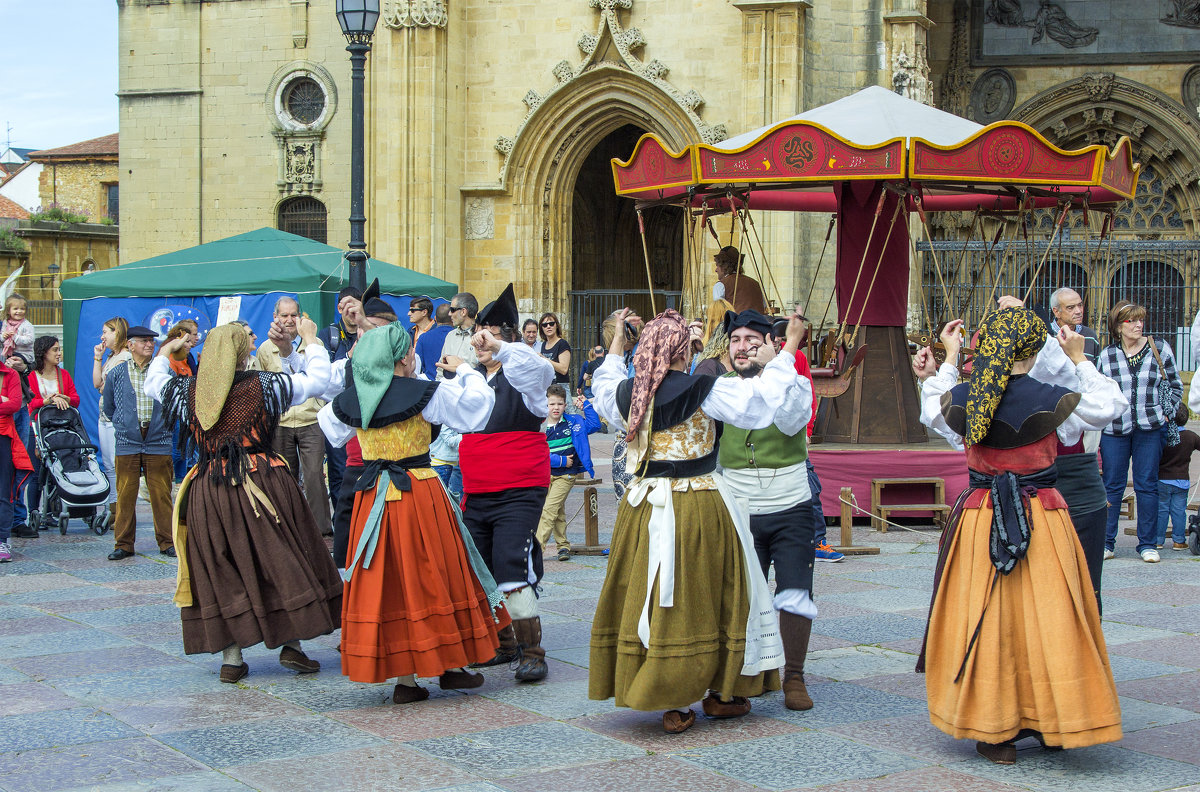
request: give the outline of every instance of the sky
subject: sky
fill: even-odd
[[[0,119],[0,150],[6,147],[10,137],[13,147],[41,149],[58,147],[118,132],[117,7],[115,0],[0,0]]]

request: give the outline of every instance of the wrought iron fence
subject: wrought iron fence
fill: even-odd
[[[651,318],[650,290],[642,289],[622,290],[621,289],[569,291],[570,313],[570,341],[575,352],[572,356],[571,372],[572,384],[578,381],[578,370],[588,361],[587,350],[602,343],[601,334],[601,323],[613,312],[625,307],[631,308],[647,321]],[[678,310],[682,297],[682,291],[664,291],[654,290],[654,307],[660,311],[670,308]]]
[[[33,325],[62,325],[62,300],[27,300],[27,318]]]
[[[997,243],[950,241],[921,242],[916,247],[922,258],[923,311],[933,324],[953,318],[963,318],[969,327],[977,327],[989,302],[1007,293],[1023,299],[1030,292],[1029,305],[1049,310],[1050,294],[1066,285],[1084,297],[1085,323],[1096,331],[1102,345],[1108,344],[1107,314],[1112,305],[1123,298],[1146,307],[1145,333],[1168,341],[1182,370],[1195,370],[1200,361],[1193,359],[1190,340],[1191,321],[1200,308],[1200,240],[1147,241],[1141,240],[1120,240],[1109,242],[1067,240],[1030,242],[1021,241]]]

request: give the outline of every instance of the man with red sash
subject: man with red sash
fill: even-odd
[[[464,492],[463,517],[479,551],[504,595],[513,624],[499,633],[500,645],[497,655],[484,666],[520,660],[514,676],[519,681],[539,681],[547,676],[535,588],[543,575],[542,552],[535,535],[550,482],[549,448],[541,426],[548,413],[546,392],[554,377],[553,367],[530,347],[515,340],[519,316],[511,283],[499,299],[485,307],[477,316],[476,354],[488,384],[497,392],[494,410],[482,432],[463,434],[459,450]]]

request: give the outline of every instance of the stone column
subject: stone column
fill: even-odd
[[[812,6],[811,0],[732,0],[732,4],[742,12],[742,45],[741,84],[744,88],[741,115],[744,125],[742,131],[775,123],[800,113],[805,109],[803,73],[807,46],[807,12]],[[790,307],[791,301],[805,297],[815,262],[797,254],[798,249],[806,249],[810,227],[820,226],[823,240],[824,220],[815,222],[805,216],[782,213],[755,213],[753,219],[759,236],[749,233],[748,239],[742,239],[739,225],[735,241],[746,255],[745,273],[761,278],[764,294],[782,310]],[[700,264],[706,285],[711,286],[711,254],[716,243],[706,234],[703,239],[709,247],[701,251]],[[723,244],[728,231],[725,217],[718,222]],[[757,274],[749,253],[753,249],[760,269]],[[760,239],[766,262],[759,250]]]
[[[460,182],[448,155],[452,85],[447,5],[443,0],[391,0],[385,3],[369,69],[367,211],[369,252],[385,261],[460,283],[457,249],[460,232],[458,197],[450,188]]]

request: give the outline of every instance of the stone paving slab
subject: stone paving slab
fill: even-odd
[[[396,706],[391,701],[391,684],[357,684],[339,675],[338,632],[304,644],[323,672],[302,676],[278,666],[278,651],[255,646],[244,652],[252,673],[236,686],[218,683],[219,656],[183,654],[177,610],[170,603],[175,565],[157,554],[149,530],[137,542],[141,555],[122,563],[105,560],[112,541],[78,532],[15,541],[17,560],[0,568],[0,729],[0,790],[123,792],[333,789],[463,792],[579,792],[692,788],[720,792],[814,789],[844,792],[1071,790],[1141,792],[1200,786],[1200,583],[1200,559],[1169,553],[1158,566],[1141,563],[1132,554],[1132,537],[1118,537],[1118,559],[1105,565],[1105,631],[1121,699],[1125,737],[1120,743],[1051,754],[1023,742],[1016,767],[995,767],[978,757],[971,742],[950,739],[928,723],[923,675],[912,672],[924,627],[937,535],[931,531],[875,533],[856,527],[855,542],[880,546],[882,555],[817,565],[814,588],[819,606],[806,672],[816,707],[807,713],[787,710],[778,691],[754,699],[750,717],[720,721],[698,714],[696,727],[681,736],[663,733],[660,713],[633,712],[586,699],[590,623],[608,559],[581,555],[559,563],[550,547],[541,602],[550,676],[543,684],[517,684],[508,666],[484,669],[485,685],[472,691],[441,691],[436,680],[420,680],[432,695],[427,702]],[[610,492],[602,497],[603,535],[608,536],[616,503]],[[579,521],[567,529],[573,541],[583,541]]]

